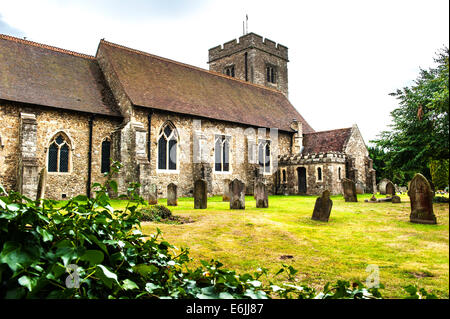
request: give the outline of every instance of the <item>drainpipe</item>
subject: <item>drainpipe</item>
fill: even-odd
[[[92,169],[92,145],[93,127],[93,123],[94,117],[95,116],[91,115],[88,120],[89,130],[89,140],[88,159],[88,167],[87,186],[87,197],[91,199],[91,189]]]

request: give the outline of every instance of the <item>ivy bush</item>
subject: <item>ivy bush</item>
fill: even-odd
[[[50,200],[35,201],[13,192],[9,194],[0,187],[0,215],[0,298],[88,298],[92,299],[169,298],[313,298],[382,298],[377,288],[367,289],[360,283],[351,284],[345,281],[338,281],[335,285],[327,284],[320,294],[311,288],[296,285],[294,279],[297,270],[284,264],[278,273],[270,277],[266,269],[259,269],[252,274],[237,274],[231,270],[225,269],[219,261],[202,261],[202,266],[192,270],[187,266],[190,260],[188,249],[183,249],[175,255],[175,247],[161,238],[161,231],[149,236],[142,233],[140,226],[141,214],[137,208],[146,203],[137,194],[138,184],[131,184],[128,190],[128,204],[124,210],[113,210],[106,189],[117,191],[117,184],[110,177],[120,169],[120,163],[113,163],[108,180],[104,185],[94,184],[95,197],[78,196],[69,200],[61,207],[57,207],[57,202]],[[433,297],[411,286],[408,292],[411,298]],[[273,283],[274,278],[284,274],[286,278],[281,286]]]

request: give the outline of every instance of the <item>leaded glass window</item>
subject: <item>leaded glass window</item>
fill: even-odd
[[[230,137],[228,137],[224,135],[216,135],[215,138],[215,171],[218,172],[229,172],[230,168],[229,159],[229,152],[230,148],[229,145],[230,141]]]
[[[62,133],[58,133],[51,141],[48,150],[48,163],[47,168],[48,172],[69,172],[70,156],[71,151],[69,141],[67,137]]]
[[[110,171],[110,166],[111,148],[111,144],[110,140],[107,139],[103,141],[101,147],[101,173],[109,173]]]
[[[159,135],[158,140],[158,169],[163,170],[177,170],[177,154],[178,136],[177,131],[171,122],[167,122],[162,128]]]
[[[264,173],[270,173],[271,171],[271,160],[270,145],[270,141],[268,140],[260,140],[258,144],[258,157],[259,165]]]

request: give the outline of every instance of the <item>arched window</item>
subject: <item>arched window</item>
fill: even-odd
[[[318,181],[322,181],[322,169],[323,168],[319,167],[317,169],[317,179]]]
[[[171,122],[166,122],[163,126],[160,131],[158,138],[158,169],[163,170],[177,170],[177,154],[178,134],[176,129]]]
[[[283,183],[286,183],[287,179],[286,178],[286,170],[282,170],[282,177]]]
[[[341,167],[339,167],[338,170],[338,179],[341,180]]]
[[[107,138],[102,142],[101,149],[101,173],[109,173],[110,171],[110,167],[111,147],[111,142],[109,138]]]
[[[48,150],[48,167],[47,165],[48,172],[69,172],[69,167],[71,151],[70,144],[69,140],[66,135],[62,133],[58,133],[51,141]]]
[[[218,172],[229,172],[230,165],[229,164],[229,148],[230,150],[229,143],[230,137],[226,137],[225,135],[216,135],[215,138],[215,171]]]
[[[266,173],[270,173],[271,169],[270,156],[270,141],[268,140],[260,140],[258,144],[258,153],[259,165],[262,169],[262,171]]]

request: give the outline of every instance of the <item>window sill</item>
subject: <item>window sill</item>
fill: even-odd
[[[168,170],[156,169],[156,173],[159,174],[178,174],[181,172],[178,170]]]
[[[72,173],[70,172],[51,172],[47,171],[47,174],[54,175],[69,175]]]
[[[233,173],[230,171],[214,171],[214,174],[223,175],[229,175]]]

